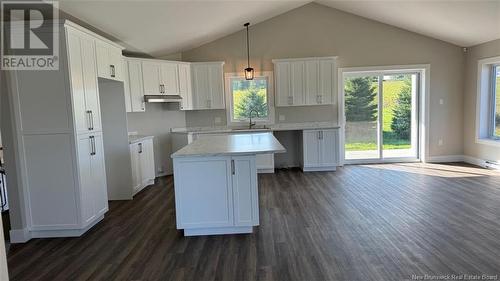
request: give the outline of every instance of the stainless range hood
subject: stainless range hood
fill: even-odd
[[[182,101],[182,97],[179,95],[146,95],[144,96],[144,100],[145,102],[154,103],[161,103],[176,102],[180,102]]]

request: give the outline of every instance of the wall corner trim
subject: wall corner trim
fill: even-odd
[[[28,241],[32,238],[30,231],[26,228],[21,228],[23,229],[14,229],[10,230],[10,237],[11,243],[24,243]]]

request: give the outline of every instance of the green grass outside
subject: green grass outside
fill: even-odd
[[[401,139],[395,134],[392,131],[391,125],[393,117],[393,111],[397,103],[398,94],[404,85],[404,81],[396,80],[386,80],[383,84],[383,117],[382,115],[383,123],[383,149],[407,149],[411,147],[410,140]],[[376,150],[377,146],[376,142],[360,142],[356,143],[346,143],[344,148],[348,151],[355,151]],[[375,91],[378,91],[378,83],[374,82]],[[500,80],[498,80],[499,84]]]

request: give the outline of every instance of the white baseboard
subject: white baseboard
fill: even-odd
[[[494,169],[499,169],[500,165],[496,165],[491,163],[486,160],[465,155],[446,155],[444,156],[432,156],[427,159],[428,164],[429,163],[437,163],[458,162],[463,162],[485,168]]]
[[[426,162],[429,163],[438,163],[457,162],[465,162],[464,155],[444,155],[442,156],[431,156],[427,158]]]
[[[24,243],[28,241],[32,238],[30,231],[26,228],[22,228],[24,229],[13,229],[9,231],[10,238],[10,242],[13,243]]]

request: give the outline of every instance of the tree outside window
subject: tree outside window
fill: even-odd
[[[249,119],[251,114],[252,119],[268,119],[269,112],[267,92],[268,84],[266,78],[256,78],[253,80],[246,80],[243,78],[239,78],[231,80],[231,87],[233,102],[233,120],[245,120]]]

